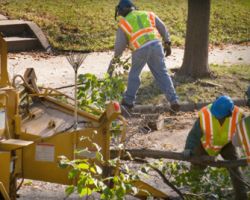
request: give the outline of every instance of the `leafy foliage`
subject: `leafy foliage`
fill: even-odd
[[[68,177],[76,182],[76,185],[71,185],[67,187],[65,192],[69,196],[76,191],[80,197],[90,196],[96,192],[100,193],[99,199],[111,200],[109,199],[123,200],[128,193],[133,194],[137,194],[138,189],[131,184],[133,180],[139,179],[139,176],[133,174],[124,163],[121,167],[121,162],[119,157],[109,160],[104,160],[101,152],[102,148],[97,144],[93,142],[94,136],[80,138],[82,141],[87,140],[96,150],[93,156],[93,151],[89,151],[89,148],[78,150],[75,154],[80,157],[83,155],[88,155],[89,159],[78,159],[70,160],[64,156],[61,156],[60,167],[65,168],[69,168],[70,170]],[[103,78],[99,80],[94,74],[83,74],[79,76],[79,82],[83,84],[79,88],[78,97],[81,107],[86,109],[86,106],[94,106],[100,109],[104,109],[106,102],[112,100],[121,100],[121,95],[125,88],[123,80],[116,76],[112,77],[112,78],[107,75]],[[120,143],[120,137],[123,126],[117,121],[112,121],[110,129],[112,137],[113,146],[116,150],[120,150],[124,148],[123,144]],[[120,171],[120,167],[124,168],[123,172]],[[119,173],[114,173],[117,169]]]
[[[70,160],[64,156],[61,156],[60,167],[65,168],[71,169],[68,175],[69,179],[75,180],[77,185],[71,185],[66,188],[66,193],[69,197],[72,193],[77,192],[80,197],[91,196],[95,192],[101,193],[99,199],[111,200],[109,199],[123,200],[126,194],[130,193],[135,195],[138,191],[138,189],[132,185],[132,181],[140,178],[136,175],[133,175],[127,166],[123,165],[125,171],[114,174],[115,173],[110,173],[109,176],[103,176],[104,170],[113,172],[118,167],[120,167],[120,162],[119,158],[108,160],[108,166],[106,161],[104,160],[102,155],[100,146],[96,143],[92,143],[96,148],[95,156],[92,157],[92,159],[80,159]],[[87,148],[76,152],[76,155],[80,155],[82,154],[86,155],[90,155],[94,152],[90,152]],[[92,140],[86,137],[81,140]]]
[[[187,166],[187,164],[182,162],[167,162],[165,163],[161,161],[158,161],[153,164],[162,171],[169,179],[172,183],[181,189],[186,196],[192,199],[198,200],[213,199],[230,199],[230,195],[232,194],[232,186],[230,181],[230,177],[227,170],[223,168],[216,168],[208,167],[204,170],[194,167]]]
[[[78,100],[79,98],[81,108],[86,110],[86,106],[90,106],[88,105],[94,106],[100,109],[104,108],[107,101],[116,100],[116,101],[120,101],[122,97],[122,93],[124,92],[125,88],[124,82],[121,77],[120,79],[118,76],[110,77],[107,75],[103,78],[98,79],[94,74],[90,74],[89,73],[85,74],[79,75],[79,82],[83,84],[78,89]]]
[[[110,64],[108,71],[108,72],[110,75],[111,76],[116,75],[114,76],[123,75],[124,73],[128,73],[128,72],[131,66],[131,63],[129,63],[130,57],[129,57],[124,60],[122,60],[122,59],[118,57],[119,58],[113,58],[111,63]]]

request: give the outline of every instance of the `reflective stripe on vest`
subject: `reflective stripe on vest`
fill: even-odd
[[[155,26],[156,26],[155,21],[155,17],[154,13],[150,12],[140,11],[132,11],[132,12],[128,14],[125,18],[121,18],[119,22],[119,27],[125,32],[127,36],[132,50],[136,50],[149,41],[151,41],[159,38],[159,35],[157,30]]]
[[[123,18],[121,18],[119,24],[119,25],[122,29],[122,30],[126,32],[126,34],[130,35],[131,33],[132,35],[132,28],[128,22]]]
[[[232,136],[233,136],[236,130],[236,124],[241,120],[242,114],[237,106],[234,106],[234,109],[231,117],[225,119],[222,126],[220,125],[218,120],[213,116],[210,110],[211,106],[211,104],[206,107],[202,108],[200,112],[199,113],[200,121],[200,125],[203,132],[203,135],[201,139],[202,145],[209,155],[214,156],[218,155],[220,151],[226,144],[232,140]]]
[[[156,27],[155,22],[155,17],[153,13],[151,12],[149,12],[149,21],[150,19],[151,26],[155,28]]]
[[[240,141],[242,145],[242,147],[246,155],[246,158],[249,165],[250,163],[250,116],[248,117],[247,117],[240,122],[237,126],[237,131]]]

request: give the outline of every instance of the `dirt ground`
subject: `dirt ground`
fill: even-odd
[[[188,132],[191,128],[193,123],[196,118],[196,113],[181,113],[173,116],[166,114],[164,126],[164,130],[147,133],[146,134],[142,131],[143,125],[138,126],[129,121],[129,129],[127,134],[126,147],[129,148],[146,148],[160,150],[182,151],[183,149]],[[66,59],[65,55],[49,55],[45,53],[21,53],[17,54],[9,54],[8,58],[9,72],[11,79],[14,75],[23,74],[26,68],[32,67],[36,70],[38,84],[49,87],[59,87],[72,84],[74,75],[73,71]],[[23,185],[18,193],[20,194],[20,200],[33,200],[37,199],[42,200],[48,200],[46,199],[57,200],[64,199],[65,195],[64,191],[65,187],[60,185],[35,181],[25,180]],[[228,46],[221,48],[215,48],[209,51],[209,63],[229,65],[234,64],[250,64],[250,46]],[[79,71],[79,73],[93,73],[99,76],[103,76],[106,71],[112,56],[112,52],[105,52],[103,53],[90,53],[87,57]],[[173,54],[165,60],[169,68],[180,67],[183,57],[183,49],[173,49]],[[79,199],[75,194],[73,196],[66,199]],[[128,52],[124,54],[126,58],[129,56]],[[144,70],[148,70],[147,66]],[[129,197],[126,199],[134,199]],[[249,110],[245,110],[249,113]]]

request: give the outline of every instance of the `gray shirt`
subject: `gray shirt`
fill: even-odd
[[[125,50],[129,43],[128,39],[124,31],[119,27],[116,33],[116,38],[114,50],[115,51],[114,56],[115,57],[120,57],[122,54],[124,50]],[[156,16],[155,19],[156,24],[156,28],[160,34],[164,42],[169,42],[170,40],[169,32],[168,31],[166,27],[160,18]]]

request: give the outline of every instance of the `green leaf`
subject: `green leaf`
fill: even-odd
[[[113,160],[108,160],[109,164],[114,167],[115,167],[117,163],[117,159],[111,159]]]
[[[90,171],[95,174],[96,174],[96,171],[94,167],[90,167]]]
[[[83,188],[80,193],[80,197],[84,197],[84,196],[88,195],[88,196],[92,194],[92,190],[90,188],[86,187],[87,188]]]
[[[75,169],[72,169],[69,173],[68,175],[69,179],[72,179],[76,177],[79,171]]]
[[[113,196],[112,192],[110,188],[106,187],[103,191],[101,195],[101,199],[106,199],[104,200],[113,199],[111,197]]]
[[[103,156],[98,150],[96,153],[96,158],[97,160],[102,162],[103,160]]]
[[[90,165],[89,167],[89,164],[85,163],[80,163],[78,166],[79,169],[84,170],[89,169]]]
[[[124,164],[125,172],[129,174],[130,172],[129,168],[127,164]]]
[[[75,188],[73,185],[69,185],[71,186],[68,186],[65,190],[66,195],[69,196],[74,192]]]

